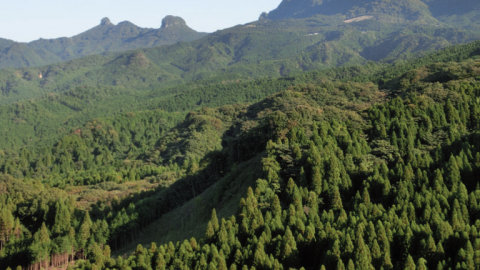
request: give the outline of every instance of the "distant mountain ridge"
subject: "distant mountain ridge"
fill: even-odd
[[[142,29],[126,21],[114,26],[106,17],[98,26],[70,39],[40,40],[33,44],[15,43],[9,47],[9,40],[0,40],[0,51],[3,44],[7,44],[8,53],[17,57],[18,61],[43,61],[40,47],[56,48],[55,43],[66,43],[56,53],[64,56],[97,54],[70,61],[37,67],[0,70],[0,104],[10,104],[21,100],[39,97],[49,93],[66,91],[79,87],[116,86],[134,90],[158,90],[188,82],[213,79],[230,80],[283,76],[311,70],[318,70],[341,66],[361,65],[373,61],[388,63],[410,59],[448,46],[480,40],[480,28],[475,30],[475,20],[468,24],[471,29],[464,27],[453,27],[434,18],[429,9],[436,4],[440,5],[448,2],[432,2],[428,5],[418,0],[378,1],[361,0],[343,8],[351,13],[328,15],[319,14],[308,18],[277,20],[269,19],[256,21],[215,32],[193,42],[181,42],[166,46],[157,46],[170,34],[178,38],[181,31],[190,31],[183,19],[171,16],[164,18],[161,29]],[[289,5],[300,7],[304,4],[321,6],[342,3],[352,3],[352,0],[326,0],[322,1],[302,0],[285,0],[276,10],[264,16],[269,17]],[[469,16],[441,17],[452,22],[469,22],[476,17]],[[136,46],[146,48],[118,53],[101,53],[101,51],[116,52]],[[3,61],[0,54],[0,63],[8,67],[8,62]],[[39,51],[34,51],[28,46],[35,46]],[[121,44],[114,40],[124,40]],[[325,9],[324,13],[333,12]],[[296,12],[291,8],[290,14]]]
[[[52,92],[61,92],[80,87],[115,86],[133,90],[155,90],[160,92],[171,86],[202,80],[232,80],[283,76],[311,70],[318,70],[334,67],[366,64],[370,61],[392,62],[405,60],[452,45],[480,40],[480,31],[468,31],[452,27],[413,23],[394,23],[369,20],[347,23],[338,15],[291,20],[269,20],[253,22],[246,25],[240,25],[213,33],[201,39],[190,42],[181,42],[171,45],[105,55],[94,55],[66,62],[40,67],[0,70],[0,104],[9,104],[21,100],[39,97]],[[164,29],[175,29],[166,25]]]
[[[133,49],[154,47],[161,45],[170,45],[182,41],[192,41],[200,38],[206,35],[206,33],[197,32],[189,27],[182,18],[173,16],[167,16],[162,21],[162,26],[157,29],[139,27],[132,23],[127,21],[121,22],[115,25],[107,18],[102,19],[100,24],[82,33],[70,38],[45,39],[41,39],[27,43],[20,43],[5,39],[0,39],[0,68],[12,67],[16,68],[20,67],[39,66],[70,60],[90,55],[115,52],[120,52]]]
[[[436,40],[434,46],[425,45],[431,49],[443,47],[453,44],[476,40],[469,37],[474,33],[480,32],[480,3],[473,0],[374,0],[283,0],[277,8],[268,13],[261,14],[260,18],[275,21],[290,19],[306,19],[315,17],[330,30],[326,42],[341,31],[344,31],[345,23],[356,23],[362,20],[369,20],[378,22],[374,29],[381,30],[376,34],[369,32],[371,36],[365,37],[365,43],[360,47],[373,47],[362,51],[362,56],[369,60],[376,60],[395,57],[389,53],[400,43],[405,43],[406,48],[411,46],[407,43],[424,46],[419,41],[432,38],[432,33],[426,34],[431,37],[417,35],[415,40],[400,40],[406,33],[389,37],[395,43],[389,48],[384,48],[386,43],[380,44],[378,38],[380,33],[392,26],[399,29],[409,24],[413,24],[436,27],[433,37],[438,38],[439,35],[447,40]],[[205,37],[207,33],[199,33],[188,27],[186,23],[181,17],[167,16],[162,21],[162,26],[157,29],[139,27],[128,21],[121,22],[115,25],[107,18],[102,19],[101,23],[95,27],[71,38],[42,39],[27,43],[19,43],[9,40],[0,38],[0,68],[8,68],[37,67],[75,59],[90,55],[115,53],[142,48],[150,48],[162,45],[169,45],[182,41],[189,42]],[[459,32],[457,30],[472,31],[461,38],[446,36],[443,32]],[[290,22],[286,27],[295,32],[296,24],[301,24],[305,22]],[[377,45],[381,46],[381,56],[376,53]],[[313,33],[320,33],[324,31],[317,28]],[[250,28],[249,32],[258,32],[258,29]],[[331,27],[336,24],[341,28],[335,29]],[[370,25],[361,32],[368,32]],[[259,22],[252,22],[251,27]],[[283,31],[287,35],[291,33],[287,31]],[[378,45],[371,44],[374,40]],[[405,50],[399,47],[399,51]],[[188,61],[195,59],[190,57]],[[272,54],[266,52],[267,56]]]

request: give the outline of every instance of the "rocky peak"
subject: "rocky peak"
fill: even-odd
[[[168,15],[162,21],[162,22],[161,28],[166,28],[170,27],[186,25],[186,23],[184,19],[180,17],[176,16]]]
[[[99,25],[104,26],[111,26],[114,24],[112,23],[111,23],[110,19],[106,17],[101,20],[101,24]]]

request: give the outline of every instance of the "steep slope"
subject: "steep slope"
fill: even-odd
[[[4,42],[0,43],[0,48],[5,47],[0,54],[0,68],[38,66],[75,59],[89,55],[124,51],[139,48],[148,48],[156,46],[172,44],[182,41],[190,41],[201,38],[207,34],[199,33],[188,27],[182,18],[172,16],[168,16],[162,20],[162,26],[158,29],[141,28],[127,21],[122,22],[117,25],[112,24],[108,18],[102,19],[100,25],[86,31],[70,38],[47,39],[41,39],[27,43],[16,43],[12,44]]]

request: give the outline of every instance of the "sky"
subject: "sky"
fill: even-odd
[[[201,1],[193,0],[65,0],[15,0],[11,1],[4,1],[0,10],[0,37],[20,42],[28,42],[42,38],[46,39],[62,37],[70,37],[85,31],[99,24],[102,18],[107,17],[115,24],[124,21],[129,21],[140,27],[149,28],[160,28],[162,19],[167,15],[173,15],[182,17],[190,27],[197,31],[204,32],[210,32],[257,20],[262,11],[268,12],[274,9],[280,4],[281,0],[207,0]]]

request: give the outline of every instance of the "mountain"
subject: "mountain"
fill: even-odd
[[[473,0],[399,0],[394,1],[386,0],[375,1],[369,0],[283,0],[277,8],[268,13],[261,14],[261,18],[266,19],[276,20],[292,18],[304,18],[316,15],[338,15],[345,16],[345,20],[364,19],[371,18],[383,21],[415,21],[423,23],[431,23],[440,22],[457,27],[462,27],[468,29],[478,29],[480,17],[480,2]]]
[[[478,3],[472,0],[453,1],[449,0],[399,0],[395,1],[385,0],[379,1],[365,0],[284,0],[276,9],[259,17],[264,20],[275,20],[279,24],[265,23],[281,31],[277,34],[288,34],[283,38],[288,39],[289,32],[296,32],[298,24],[308,24],[308,18],[312,18],[312,25],[306,34],[318,34],[341,37],[346,35],[345,25],[362,22],[371,25],[360,31],[365,35],[363,43],[377,43],[372,47],[367,44],[359,44],[366,51],[360,56],[368,60],[392,59],[401,56],[397,53],[391,55],[391,51],[421,51],[427,49],[437,49],[446,45],[467,42],[475,39],[469,38],[446,37],[438,32],[464,30],[462,31],[480,32],[480,8]],[[198,33],[188,27],[183,19],[167,15],[159,29],[151,29],[141,28],[129,22],[122,22],[114,26],[107,17],[99,25],[74,37],[48,40],[42,39],[28,43],[16,43],[6,40],[0,40],[0,68],[41,66],[95,54],[106,54],[141,48],[149,48],[183,41],[188,42],[204,37],[206,33]],[[398,29],[411,27],[412,25],[431,26],[425,33],[417,33],[416,37],[405,38],[405,33],[394,33]],[[248,25],[250,32],[258,32],[259,22],[253,22]],[[382,54],[371,56],[368,52],[377,50],[378,46],[384,47],[388,44],[389,48],[381,48]],[[372,36],[374,32],[384,32],[389,31],[391,35],[380,37],[376,34]],[[279,22],[287,19],[303,19],[303,22]],[[234,27],[220,32],[222,34],[232,34]],[[421,49],[416,47],[419,43],[427,44]],[[399,49],[394,47],[409,47],[411,43],[414,48]],[[342,51],[351,57],[355,57],[351,52]],[[374,24],[375,31],[369,31]],[[472,35],[472,33],[462,33],[461,35]],[[310,51],[313,47],[301,49]],[[438,40],[439,35],[446,40]],[[268,48],[272,46],[261,42]],[[250,42],[244,41],[244,45]],[[305,31],[306,27],[300,30]]]
[[[401,0],[393,1],[385,0],[381,1],[363,0],[283,0],[278,7],[278,8],[263,16],[263,18],[275,20],[291,18],[304,18],[316,15],[343,15],[346,19],[350,19],[363,16],[371,16],[377,19],[385,21],[422,21],[431,22],[433,21],[429,13],[428,8],[424,3],[419,0]]]
[[[162,21],[160,29],[141,28],[127,21],[122,22],[116,25],[112,24],[108,18],[102,19],[99,25],[82,33],[70,38],[46,39],[41,39],[27,43],[18,43],[7,40],[0,40],[0,68],[13,67],[17,67],[40,66],[74,59],[94,54],[111,53],[140,48],[148,48],[163,45],[168,45],[183,41],[191,41],[203,37],[207,33],[199,33],[188,27],[186,23],[182,18],[173,16],[167,16]]]

